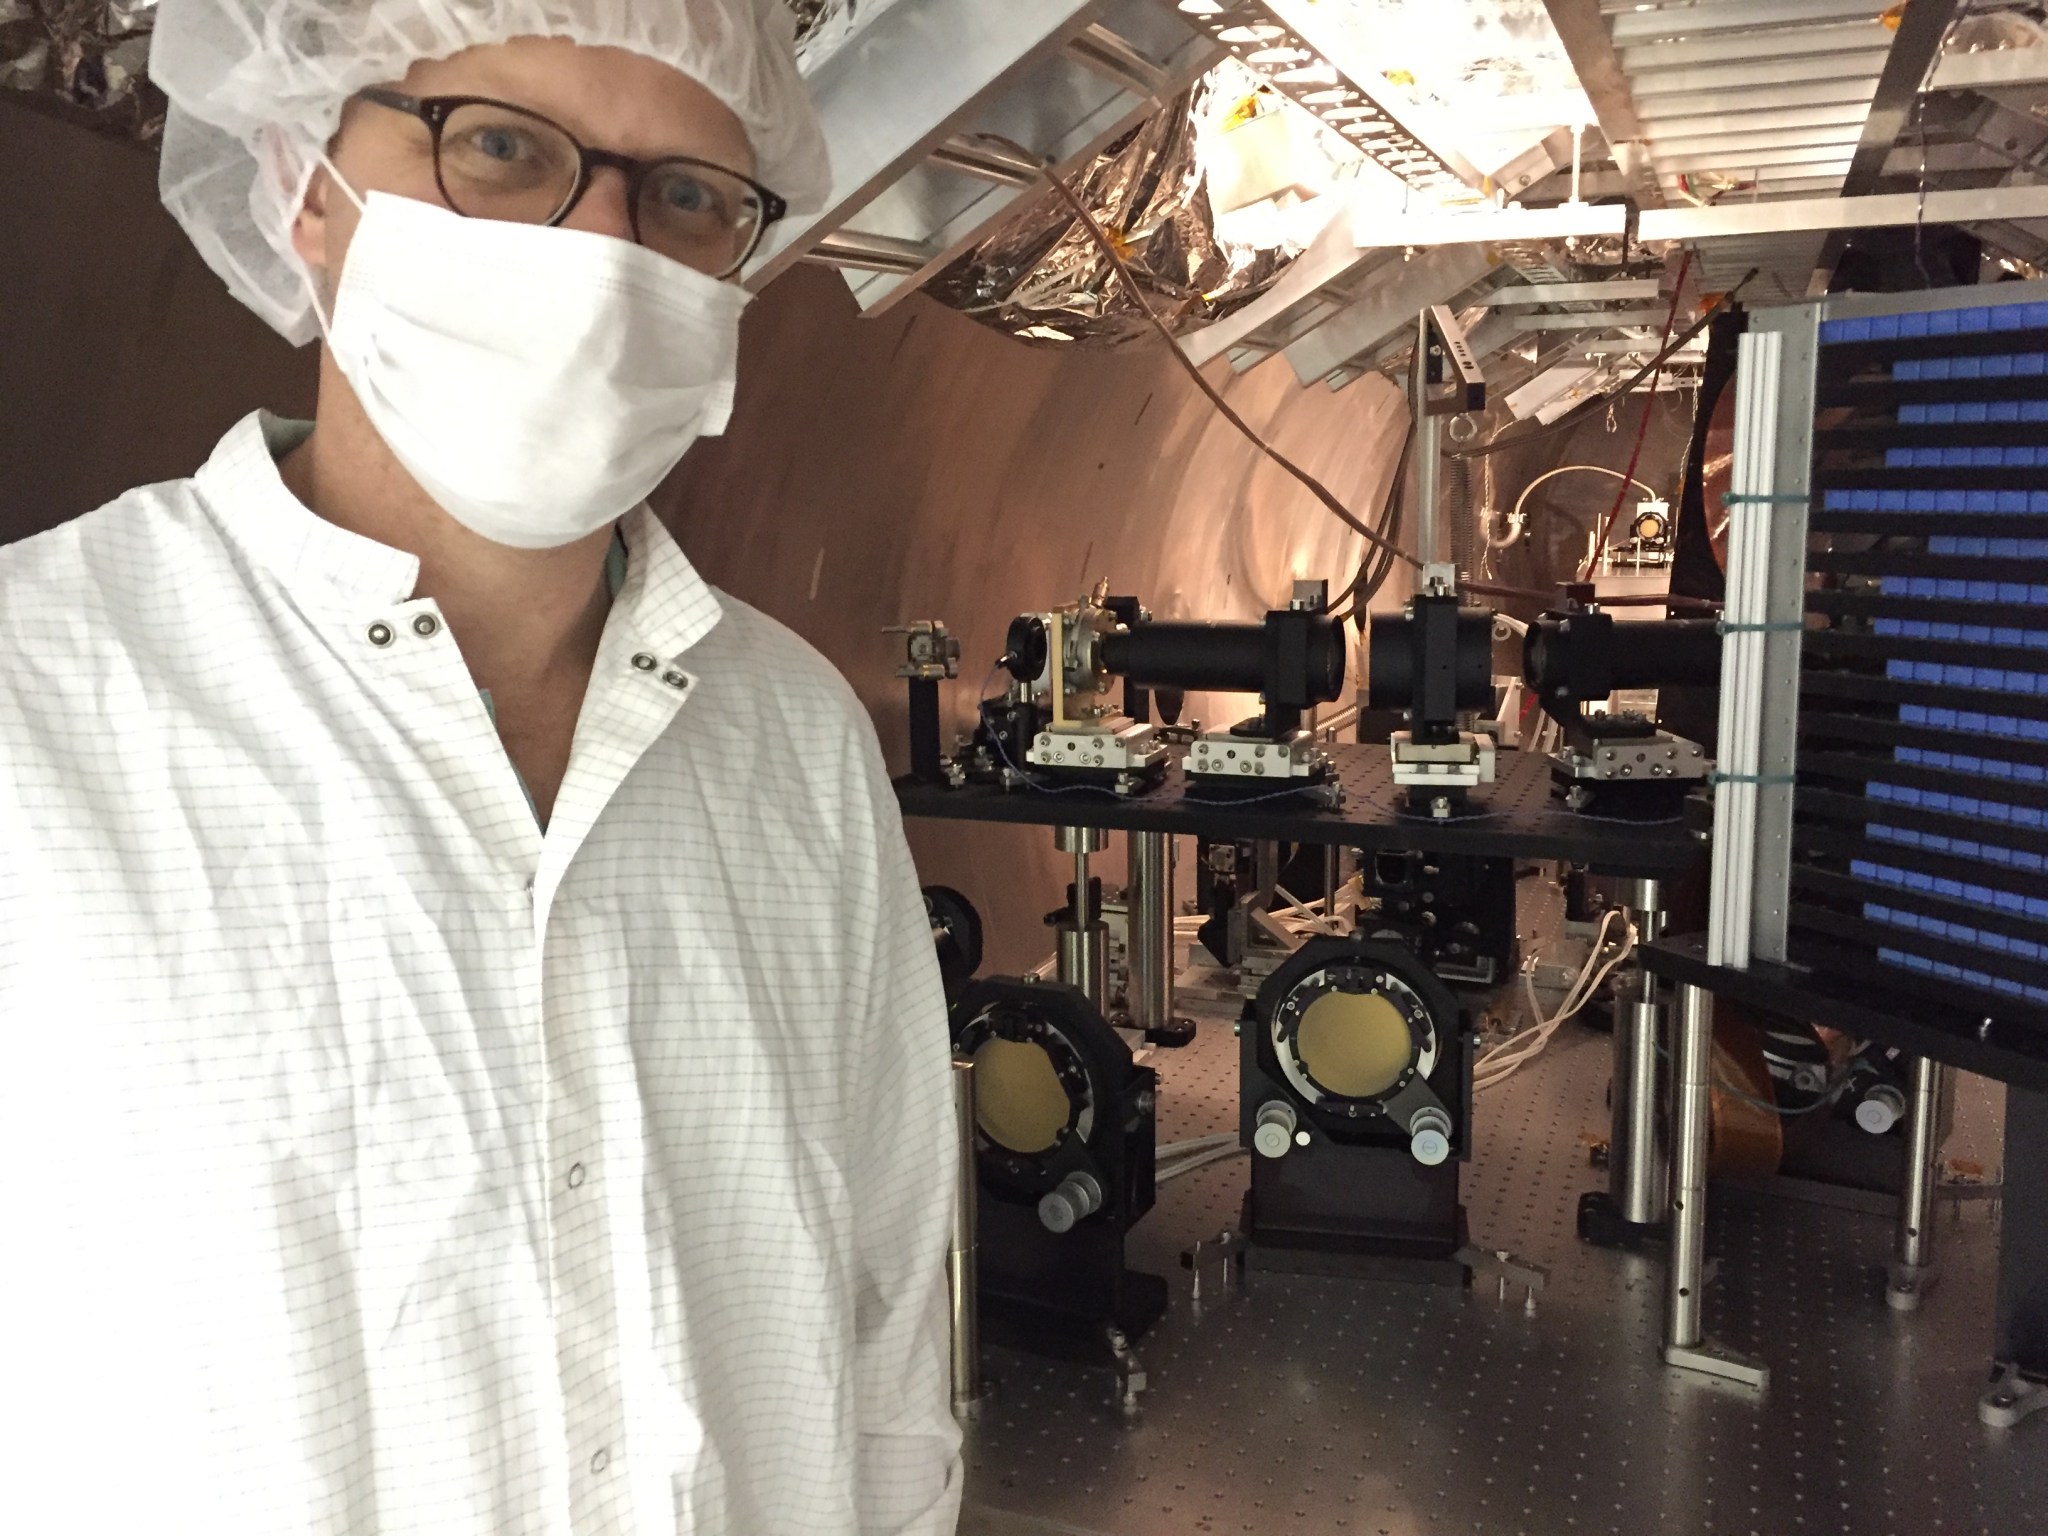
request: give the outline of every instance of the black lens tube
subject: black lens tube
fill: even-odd
[[[1712,686],[1720,681],[1721,637],[1716,619],[1647,620],[1618,623],[1609,612],[1546,613],[1529,626],[1524,644],[1524,680],[1548,709],[1554,706],[1566,709],[1607,697],[1614,690],[1670,686]]]
[[[1260,694],[1269,704],[1298,709],[1339,698],[1347,669],[1342,621],[1309,611],[1281,610],[1269,613],[1261,624],[1152,622],[1103,637],[1100,654],[1108,671],[1147,688]]]

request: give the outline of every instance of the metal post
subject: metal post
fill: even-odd
[[[1666,1337],[1663,1355],[1668,1364],[1759,1387],[1765,1386],[1768,1374],[1762,1365],[1719,1348],[1706,1340],[1702,1326],[1708,1138],[1709,1086],[1713,1008],[1711,996],[1700,988],[1682,984],[1678,989],[1678,1021],[1673,1051],[1670,1251]]]
[[[1106,1006],[1106,929],[1090,898],[1089,856],[1105,847],[1106,836],[1099,828],[1061,827],[1054,829],[1057,849],[1072,856],[1074,861],[1074,899],[1066,921],[1058,927],[1057,976],[1061,982],[1076,987],[1098,1009]]]
[[[1612,1116],[1609,1154],[1610,1190],[1618,1219],[1641,1228],[1662,1221],[1662,1170],[1657,1154],[1658,1052],[1661,1018],[1657,979],[1647,967],[1639,967],[1636,995],[1622,1000],[1616,1012],[1613,1037]],[[1662,934],[1661,882],[1645,879],[1631,882],[1621,893],[1636,928],[1638,949],[1651,944]]]
[[[1895,1311],[1915,1311],[1936,1281],[1934,1211],[1940,1108],[1944,1074],[1941,1063],[1921,1057],[1913,1062],[1905,1138],[1905,1165],[1894,1254],[1886,1300]]]
[[[1979,1402],[1979,1417],[1988,1427],[2009,1428],[2048,1409],[2048,1093],[2009,1083],[2006,1094],[2002,1236],[2000,1244],[1993,1381]]]
[[[1703,990],[1687,985],[1678,989],[1679,1018],[1673,1055],[1672,1215],[1666,1349],[1695,1347],[1703,1340],[1701,1295],[1705,1225],[1708,1089],[1713,1001]]]
[[[982,1377],[978,1323],[978,1188],[976,1158],[976,1115],[972,1058],[956,1055],[953,1060],[954,1101],[959,1148],[952,1232],[948,1257],[948,1276],[951,1316],[950,1358],[952,1401],[956,1415],[974,1417],[987,1396]]]
[[[1128,919],[1128,1002],[1132,1027],[1149,1032],[1166,1027],[1173,1019],[1174,948],[1171,855],[1169,834],[1153,832],[1127,833],[1128,869],[1127,893]]]
[[[1428,413],[1428,354],[1432,339],[1429,315],[1425,309],[1418,315],[1410,394],[1410,403],[1414,421],[1417,480],[1416,555],[1424,567],[1438,561],[1441,418]]]

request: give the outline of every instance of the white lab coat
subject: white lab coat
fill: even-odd
[[[416,559],[320,521],[286,492],[271,458],[290,424],[249,417],[192,480],[149,487],[0,554],[0,1171],[0,1529],[38,1536],[656,1536],[821,1536],[952,1531],[959,1497],[958,1435],[947,1408],[943,1274],[954,1158],[943,1006],[923,907],[871,725],[844,680],[791,632],[706,586],[644,506],[624,520],[629,571],[610,612],[552,820],[544,837],[433,600],[412,598]]]

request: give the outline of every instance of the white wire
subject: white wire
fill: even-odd
[[[1274,887],[1275,895],[1282,899],[1289,907],[1310,916],[1319,916],[1323,901],[1321,897],[1304,900],[1295,896],[1285,887],[1276,883]]]
[[[1607,977],[1633,949],[1634,933],[1632,925],[1621,946],[1612,957],[1592,971],[1583,969],[1554,1016],[1543,1020],[1536,1000],[1531,973],[1525,971],[1523,980],[1532,1018],[1539,1021],[1536,1027],[1494,1048],[1475,1066],[1475,1077],[1481,1068],[1492,1069],[1495,1077],[1504,1077],[1541,1052],[1557,1029],[1580,1010]],[[1597,958],[1604,940],[1607,922],[1603,920],[1601,938],[1588,962],[1589,968]]]
[[[1171,1166],[1155,1170],[1154,1181],[1156,1185],[1212,1165],[1244,1155],[1244,1149],[1236,1144],[1216,1148],[1204,1154],[1183,1159]]]
[[[1608,467],[1590,464],[1570,464],[1553,469],[1531,481],[1520,494],[1509,517],[1511,527],[1525,526],[1523,508],[1530,494],[1539,486],[1549,479],[1568,472],[1584,471],[1597,473],[1638,486],[1649,500],[1661,499],[1654,489],[1639,479]]]
[[[1155,1153],[1155,1161],[1168,1162],[1181,1155],[1190,1154],[1228,1145],[1236,1145],[1239,1139],[1237,1131],[1227,1131],[1158,1146]]]
[[[1574,998],[1556,1015],[1491,1052],[1485,1060],[1485,1073],[1475,1066],[1474,1089],[1490,1088],[1503,1081],[1541,1054],[1561,1025],[1578,1012],[1605,978],[1625,956],[1629,946],[1624,946],[1623,950],[1598,969],[1584,994]],[[1525,988],[1528,992],[1533,1017],[1536,1012],[1533,986],[1525,975]]]
[[[1570,1010],[1598,966],[1613,923],[1619,913],[1611,909],[1603,917],[1585,961],[1566,989],[1557,1016],[1562,1017]],[[1533,977],[1536,961],[1534,957],[1522,973],[1524,991],[1530,1005],[1530,1017],[1534,1028],[1496,1045],[1480,1056],[1477,1066],[1484,1067],[1488,1061],[1513,1052],[1528,1041],[1532,1035],[1555,1020],[1544,1015],[1534,996]]]
[[[1474,1068],[1474,1090],[1495,1086],[1542,1053],[1560,1026],[1583,1008],[1614,969],[1633,951],[1636,939],[1634,925],[1628,922],[1623,940],[1614,954],[1601,963],[1600,957],[1614,920],[1623,913],[1613,908],[1603,918],[1590,955],[1566,992],[1555,1015],[1545,1018],[1535,996],[1532,965],[1522,976],[1532,1027],[1482,1053]]]

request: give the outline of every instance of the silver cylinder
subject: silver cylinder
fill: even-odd
[[[1710,995],[1695,986],[1681,985],[1677,990],[1678,1020],[1673,1052],[1670,1251],[1666,1337],[1667,1348],[1693,1349],[1703,1341],[1701,1288],[1704,1260],[1707,1174],[1709,1093],[1713,1004]]]
[[[1612,1111],[1609,1156],[1610,1192],[1616,1213],[1622,1220],[1638,1225],[1654,1224],[1662,1218],[1663,1171],[1658,1158],[1657,1116],[1659,1075],[1657,1049],[1662,1013],[1658,1004],[1636,1000],[1618,1002],[1614,1023]]]
[[[1474,576],[1478,568],[1478,509],[1475,498],[1475,479],[1472,460],[1461,456],[1450,459],[1449,515],[1450,531],[1450,558],[1461,577]]]
[[[1105,925],[1094,917],[1090,896],[1089,856],[1102,848],[1106,839],[1100,829],[1063,827],[1055,830],[1056,847],[1072,856],[1074,863],[1074,896],[1066,922],[1057,927],[1056,975],[1058,980],[1077,989],[1098,1009],[1106,1007],[1106,975],[1107,933]]]
[[[969,1411],[983,1396],[978,1325],[978,1187],[975,1149],[976,1123],[973,1064],[971,1058],[957,1055],[953,1060],[954,1103],[959,1151],[948,1266],[951,1325],[950,1370],[954,1410]]]
[[[1428,413],[1427,360],[1430,332],[1427,312],[1419,314],[1410,395],[1415,424],[1414,454],[1417,472],[1416,521],[1416,555],[1425,566],[1439,561],[1439,515],[1442,418]]]
[[[1652,1224],[1662,1219],[1663,1173],[1658,1144],[1658,1047],[1663,1017],[1656,977],[1646,968],[1638,966],[1635,996],[1617,999],[1612,1040],[1613,1061],[1609,1158],[1610,1192],[1617,1216],[1636,1225]],[[1636,926],[1638,946],[1647,945],[1660,936],[1664,920],[1660,883],[1654,880],[1625,881],[1620,893]]]
[[[1938,1126],[1944,1067],[1928,1057],[1914,1060],[1907,1111],[1906,1157],[1895,1252],[1900,1267],[1916,1270],[1930,1268],[1934,1259],[1934,1191],[1937,1178]]]
[[[1167,833],[1133,832],[1127,834],[1128,864],[1128,1004],[1132,1027],[1148,1031],[1167,1025],[1173,1016],[1174,948],[1171,859],[1171,845]]]
[[[1103,1007],[1106,987],[1106,928],[1101,922],[1080,926],[1064,924],[1058,928],[1057,978],[1062,982],[1077,988],[1097,1008]]]

